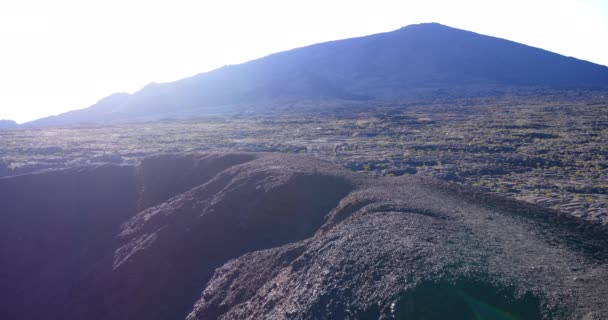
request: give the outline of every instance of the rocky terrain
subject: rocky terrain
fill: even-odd
[[[449,318],[468,319],[608,319],[608,230],[601,224],[465,187],[419,176],[375,176],[358,174],[339,165],[307,155],[255,153],[230,153],[208,154],[159,154],[136,161],[87,165],[0,178],[0,299],[0,318],[7,319],[441,319]]]
[[[522,93],[478,98],[440,98],[430,101],[406,101],[396,104],[371,104],[365,107],[348,107],[318,108],[308,113],[298,113],[288,108],[283,112],[268,114],[242,114],[201,118],[189,121],[170,120],[128,125],[0,130],[0,176],[22,174],[41,170],[99,163],[136,164],[144,157],[162,152],[260,152],[305,153],[367,175],[414,175],[435,177],[467,186],[475,186],[496,194],[524,201],[593,221],[608,223],[608,92],[600,90],[572,90]],[[336,155],[333,148],[344,144]]]

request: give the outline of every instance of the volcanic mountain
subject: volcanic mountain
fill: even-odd
[[[0,178],[0,319],[189,319],[608,319],[608,231],[602,225],[438,181],[414,176],[374,178],[357,174],[324,161],[300,154],[173,154],[148,157],[138,165],[102,164]]]
[[[3,129],[14,128],[18,127],[18,125],[15,121],[9,120],[0,120],[0,129]]]
[[[373,101],[377,103],[415,96],[432,97],[438,90],[450,90],[459,94],[491,92],[497,89],[530,87],[547,88],[608,87],[608,67],[564,56],[510,41],[457,29],[434,23],[408,26],[395,31],[362,37],[322,43],[278,53],[246,63],[224,67],[171,83],[151,84],[134,94],[118,93],[103,99],[91,107],[30,122],[26,125],[33,126],[123,122],[194,117],[212,113],[238,111],[270,111],[295,107],[305,110],[312,105],[348,105]]]

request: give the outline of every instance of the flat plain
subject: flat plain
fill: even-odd
[[[147,155],[176,152],[268,152],[305,153],[340,164],[361,174],[374,175],[397,175],[410,174],[434,177],[463,185],[472,186],[509,198],[520,200],[608,225],[608,91],[569,91],[565,90],[523,95],[505,95],[459,99],[440,99],[387,104],[370,102],[366,105],[318,108],[314,111],[298,112],[297,108],[273,113],[246,112],[184,121],[168,119],[164,121],[103,126],[5,129],[0,131],[0,177],[4,176],[97,163],[137,163]]]

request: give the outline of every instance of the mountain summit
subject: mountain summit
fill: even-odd
[[[421,90],[466,88],[473,91],[488,88],[538,87],[551,88],[608,87],[608,67],[595,64],[506,40],[457,29],[435,23],[428,23],[409,26],[390,32],[317,44],[274,54],[242,64],[224,67],[171,83],[151,84],[133,94],[115,94],[88,108],[30,122],[28,125],[65,125],[82,123],[119,122],[154,120],[171,117],[183,118],[231,110],[256,109],[284,105],[305,105],[311,103],[340,103],[371,100],[388,101],[404,97]]]

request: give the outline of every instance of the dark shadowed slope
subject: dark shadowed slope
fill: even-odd
[[[121,94],[110,96],[89,108],[35,121],[27,125],[63,125],[83,123],[154,120],[170,117],[190,117],[212,112],[248,109],[262,110],[284,104],[304,106],[309,103],[341,103],[357,101],[395,99],[421,90],[441,88],[464,88],[481,91],[490,88],[531,86],[552,87],[569,87],[608,86],[608,68],[513,42],[452,28],[438,24],[421,24],[410,26],[391,32],[318,44],[275,54],[243,64],[225,67],[171,83],[149,85],[133,95]]]
[[[139,166],[102,165],[3,178],[0,182],[0,318],[5,319],[369,319],[480,319],[604,319],[608,318],[608,233],[603,227],[541,209],[435,181],[411,177],[365,178],[320,160],[299,156],[263,154],[160,155],[146,160]]]
[[[230,154],[226,155],[208,155],[166,156],[146,158],[139,167],[108,165],[85,167],[0,179],[0,289],[0,319],[34,319],[48,315],[54,320],[72,307],[65,303],[73,300],[83,282],[92,277],[97,277],[96,270],[103,271],[107,261],[111,262],[117,243],[115,238],[122,224],[141,210],[169,199],[207,181],[221,171],[235,164],[250,161],[253,157],[249,155]],[[89,302],[85,308],[93,306]]]

